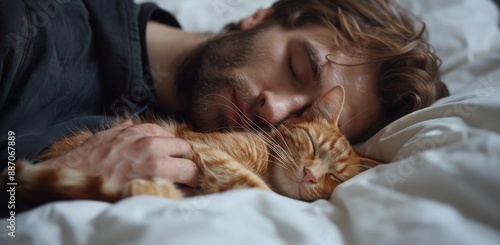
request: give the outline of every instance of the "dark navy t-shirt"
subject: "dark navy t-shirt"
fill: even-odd
[[[7,139],[9,130],[15,133],[15,146],[16,158],[33,159],[52,142],[82,127],[96,129],[104,127],[112,115],[126,113],[138,113],[147,108],[155,107],[156,102],[149,69],[145,39],[146,22],[151,19],[176,27],[180,27],[174,17],[151,3],[138,5],[128,0],[49,0],[45,1],[33,0],[0,0],[0,154],[1,168],[7,165]]]

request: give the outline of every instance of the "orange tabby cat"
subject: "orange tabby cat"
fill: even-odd
[[[269,132],[255,132],[241,131],[202,133],[192,131],[187,125],[159,120],[153,121],[175,135],[188,141],[193,149],[192,154],[186,156],[199,166],[199,183],[195,194],[209,194],[233,189],[254,187],[273,191],[289,197],[306,201],[313,201],[319,199],[327,199],[337,185],[351,178],[367,168],[380,164],[380,162],[361,156],[353,150],[348,141],[341,133],[337,125],[341,111],[329,112],[324,108],[342,108],[344,97],[343,87],[332,88],[339,94],[329,101],[322,101],[305,112],[303,118],[293,118],[286,121],[281,125]],[[41,164],[33,165],[27,162],[18,162],[16,170],[17,183],[17,194],[25,199],[40,203],[56,200],[73,199],[93,199],[113,202],[128,196],[149,194],[174,198],[181,198],[182,194],[174,184],[166,180],[158,179],[148,180],[140,179],[132,180],[123,186],[119,186],[99,176],[90,175],[68,167],[62,168],[55,168]],[[70,137],[57,141],[38,158],[42,160],[59,156],[81,144],[93,134],[88,131],[81,131]],[[145,123],[144,119],[134,119],[134,123]],[[313,115],[325,115],[319,117]]]

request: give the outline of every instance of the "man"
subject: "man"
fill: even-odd
[[[340,84],[346,89],[345,107],[330,110],[342,110],[340,125],[342,132],[354,143],[364,140],[392,121],[410,112],[427,106],[448,93],[438,75],[438,60],[422,37],[423,25],[415,30],[413,20],[393,3],[383,0],[350,1],[346,0],[310,1],[281,0],[268,9],[260,10],[229,28],[230,32],[218,34],[202,34],[183,31],[173,17],[152,4],[137,6],[128,1],[105,1],[93,0],[71,1],[4,1],[0,1],[2,87],[0,92],[1,104],[2,159],[7,159],[7,131],[13,131],[16,136],[16,158],[34,159],[51,142],[82,127],[97,129],[108,123],[108,116],[125,113],[138,114],[148,110],[169,115],[183,115],[195,129],[202,131],[244,128],[264,128],[279,124],[289,118],[302,116],[315,103],[328,100],[331,88]],[[134,125],[127,121],[94,136],[82,146],[60,157],[39,163],[62,167],[78,168],[122,182],[135,178],[163,177],[190,186],[196,185],[196,165],[183,157],[190,149],[188,144],[155,125],[148,124]]]

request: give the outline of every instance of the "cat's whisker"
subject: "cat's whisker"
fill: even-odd
[[[287,143],[281,132],[273,125],[265,120],[264,118],[260,117],[261,119],[267,123],[273,132],[277,135],[279,140],[285,145],[286,149],[285,149],[277,142],[278,141],[269,135],[271,134],[266,134],[266,138],[270,138],[275,145],[276,147],[275,151],[280,150],[281,150],[281,155],[283,156],[284,155],[283,159],[286,160],[295,167],[298,167],[298,163],[294,161],[292,156],[292,152]],[[289,128],[286,125],[282,124],[281,127],[290,132],[291,132]]]
[[[274,154],[278,154],[278,158],[276,155],[273,155],[276,160],[283,164],[285,169],[289,170],[291,173],[293,170],[292,166],[288,166],[290,165],[286,163],[290,163],[293,162],[289,159],[287,159],[282,155],[284,154],[276,153]]]
[[[263,139],[266,143],[275,157],[279,157],[280,161],[288,163],[292,165],[296,165],[290,153],[291,152],[288,152],[280,145],[273,140],[266,137],[263,137]]]
[[[201,131],[201,133],[207,133],[219,131],[223,131],[234,130],[234,127],[224,126],[223,127],[219,127],[209,130]],[[242,129],[245,129],[243,128],[239,127]]]
[[[248,130],[260,129],[260,132],[265,136],[262,139],[276,155],[274,156],[277,161],[273,161],[273,163],[276,164],[286,170],[291,172],[293,170],[285,163],[288,162],[294,163],[288,153],[273,139],[269,133],[265,132],[265,130],[255,123],[243,113],[237,107],[232,101],[225,97],[219,94],[208,94],[201,98],[203,99],[209,96],[218,96],[226,100],[233,105],[233,107],[220,103],[216,103],[211,105],[220,105],[238,113],[241,119],[242,123],[236,122],[240,128]],[[274,129],[286,145],[286,143],[283,137],[275,127],[262,118],[268,124],[273,131]],[[217,130],[231,128],[229,127],[222,127]],[[267,150],[261,149],[260,150],[268,152]]]
[[[257,117],[266,123],[273,132],[275,132],[281,140],[285,145],[286,146],[288,151],[290,152],[290,149],[287,144],[283,136],[272,123],[268,122],[265,118],[262,117],[257,115]],[[284,125],[282,125],[285,129],[289,131],[289,129]],[[268,133],[267,135],[270,137],[270,136]]]
[[[290,165],[291,169],[293,167],[297,167],[297,164],[293,159],[290,152],[286,151],[281,145],[274,143],[273,144],[277,145],[271,148],[272,152],[273,153],[277,155],[281,158],[281,160],[286,162]]]
[[[260,132],[265,136],[262,139],[276,155],[275,156],[276,161],[272,163],[276,164],[286,170],[291,172],[293,170],[286,164],[287,160],[292,163],[291,158],[287,152],[273,139],[269,133],[265,132],[265,130],[255,123],[243,113],[238,108],[232,101],[225,97],[219,94],[208,94],[201,98],[203,99],[209,96],[218,96],[228,101],[233,106],[229,106],[221,103],[216,103],[211,105],[220,105],[238,113],[241,119],[242,123],[236,122],[240,128],[248,130],[260,129]],[[268,124],[272,130],[275,130],[285,144],[286,143],[283,137],[275,127],[264,119],[262,118]],[[226,129],[231,127],[220,127],[219,129]],[[258,149],[267,152],[267,149]]]
[[[281,161],[288,163],[287,165],[290,165],[290,169],[292,169],[298,167],[298,166],[289,152],[286,152],[281,146],[277,146],[280,148],[275,149],[274,148],[272,153],[273,153],[279,156]]]
[[[269,133],[265,132],[261,132],[262,137],[261,138],[262,141],[274,152],[279,155],[280,158],[284,161],[292,162],[291,156],[289,152],[285,151],[282,147]],[[277,134],[280,134],[278,133],[280,132],[275,129]]]
[[[266,139],[263,139],[264,141],[268,146],[271,151],[270,153],[273,154],[274,152],[274,157],[285,165],[287,165],[286,162],[292,162],[288,155],[284,154],[282,148],[277,148],[276,144],[271,142],[266,142]]]
[[[280,155],[280,157],[284,160],[292,161],[292,158],[290,152],[285,150],[282,146],[273,139],[266,136],[265,135],[262,139],[275,153]]]
[[[283,163],[279,161],[277,161],[269,160],[269,163],[274,164],[280,167],[289,172],[292,172],[292,169],[290,167]]]
[[[315,188],[308,188],[307,191],[309,192],[310,196],[315,197],[317,197],[321,195],[321,193],[319,193],[319,191]]]
[[[242,129],[252,130],[256,129],[264,135],[266,140],[265,143],[272,145],[275,150],[282,147],[269,133],[267,133],[264,129],[254,122],[247,116],[229,99],[219,94],[208,94],[201,98],[203,99],[209,96],[217,96],[223,99],[228,101],[233,106],[229,106],[224,104],[218,103],[212,105],[220,105],[225,107],[237,113],[240,117],[242,123],[236,122]],[[288,160],[294,164],[295,164],[291,159],[290,151],[291,151],[284,138],[281,134],[276,128],[276,127],[266,120],[265,118],[258,116],[260,119],[268,125],[270,129],[276,133],[286,147],[288,151],[283,150],[280,156],[283,160]],[[286,157],[282,155],[285,153]],[[289,129],[285,127],[287,130]]]
[[[289,188],[292,184],[293,187],[291,188],[295,188],[296,187],[296,183],[292,183],[297,181],[293,180],[292,181],[294,182],[291,182],[286,180],[282,180],[280,181],[276,181],[275,180],[274,185],[279,186],[283,186],[281,187],[289,186]],[[297,190],[296,194],[299,195],[299,191]],[[289,196],[293,198],[295,197]]]
[[[292,166],[289,166],[293,161],[289,155],[284,153],[284,151],[280,146],[273,142],[269,142],[269,139],[267,139],[263,138],[262,140],[267,144],[270,151],[269,153],[278,161],[285,166],[283,168],[287,169],[288,171],[292,171]]]
[[[268,133],[264,130],[258,125],[245,116],[242,121],[244,123],[250,127],[254,128],[255,127],[262,130],[258,131],[263,135],[262,139],[272,150],[278,154],[284,165],[287,160],[289,161],[287,162],[293,162],[289,153],[290,152],[289,148],[280,132],[276,129],[276,127],[263,118],[259,117],[268,124],[270,129],[274,131],[280,137],[282,141],[287,147],[289,151],[288,152],[283,149],[282,148],[280,144]],[[253,126],[248,124],[251,123],[255,126],[251,127]]]
[[[208,94],[201,98],[204,98],[208,96],[217,96],[229,102],[232,106],[224,105],[226,104],[217,103],[211,104],[214,105],[220,105],[225,107],[237,113],[241,119],[242,123],[235,121],[240,127],[249,131],[255,130],[256,129],[261,131],[265,131],[263,129],[255,123],[237,107],[238,106],[229,99],[222,95],[218,94]]]
[[[348,121],[344,123],[341,125],[339,125],[339,129],[340,129],[352,121],[356,118],[360,116],[367,111],[371,109],[371,107],[370,109],[369,107],[365,109],[358,113]]]
[[[282,168],[283,167],[284,168],[288,168],[288,167],[284,161],[282,160],[284,159],[280,159],[281,157],[279,158],[275,157],[276,160],[279,161],[279,164],[283,164]],[[259,150],[263,152],[269,153],[268,149],[257,148],[257,150]],[[271,161],[270,159],[269,161]]]

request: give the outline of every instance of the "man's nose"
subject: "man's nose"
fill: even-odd
[[[257,100],[255,111],[259,125],[264,126],[271,126],[269,125],[277,126],[282,122],[287,119],[295,116],[299,116],[300,112],[306,107],[307,103],[307,98],[304,96],[299,94],[283,93],[276,93],[269,91],[262,91],[258,97]]]

